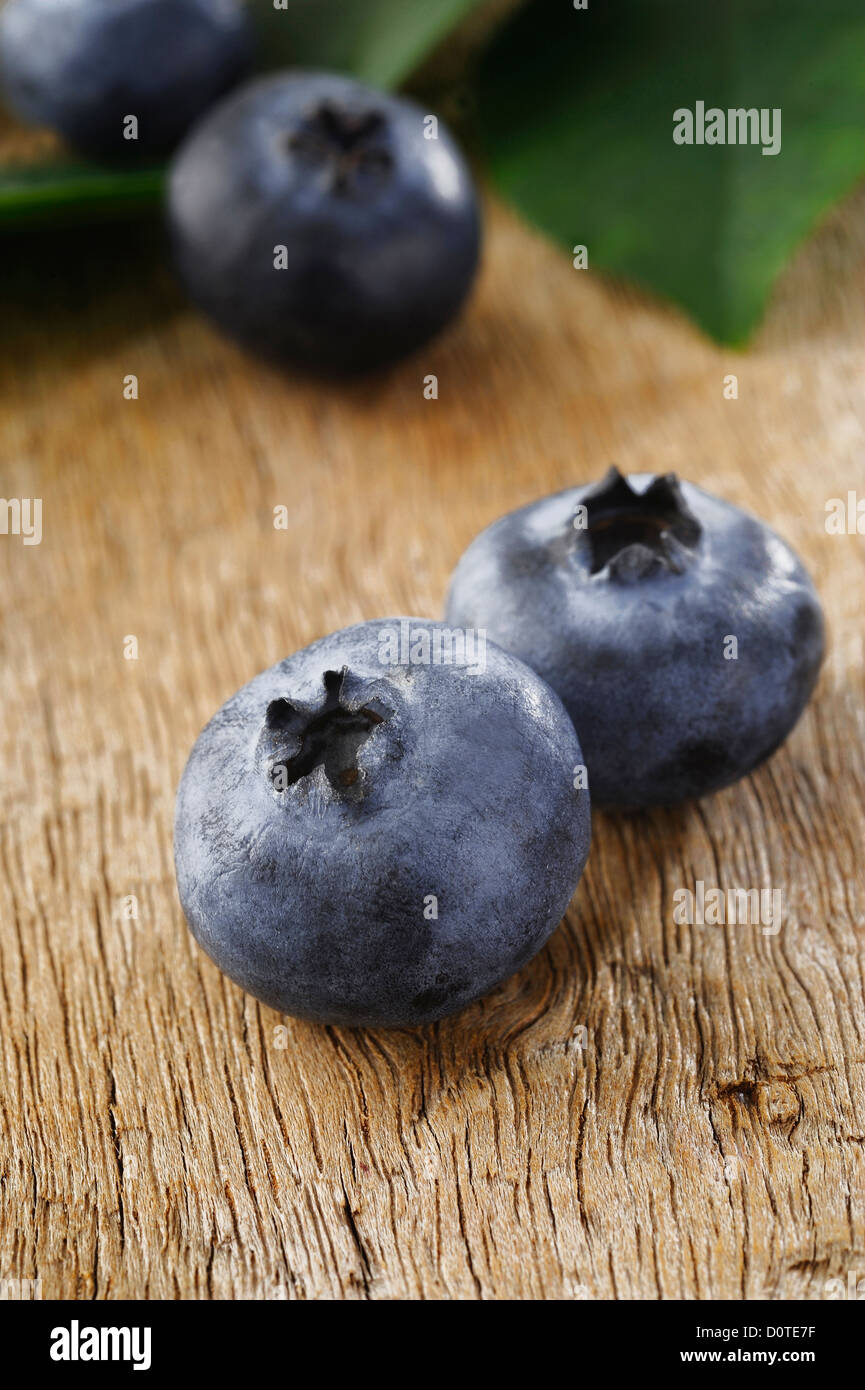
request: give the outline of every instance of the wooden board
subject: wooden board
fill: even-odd
[[[0,1061],[2,1068],[0,1278],[40,1278],[43,1297],[322,1298],[822,1298],[865,1269],[865,1028],[863,923],[863,538],[826,534],[825,500],[865,488],[865,197],[840,211],[785,275],[759,343],[743,357],[716,350],[671,310],[587,273],[490,204],[486,268],[469,314],[448,336],[390,375],[342,389],[283,377],[244,358],[183,304],[148,236],[129,226],[4,241],[0,429],[3,496],[43,498],[42,544],[0,535],[2,682]],[[829,614],[831,650],[816,699],[788,744],[753,778],[696,806],[633,817],[596,816],[591,864],[565,921],[541,956],[493,995],[458,1017],[420,1032],[348,1032],[283,1020],[232,986],[192,943],[176,898],[170,846],[174,791],[193,737],[219,704],[254,673],[327,631],[360,619],[402,613],[439,616],[450,569],[473,533],[507,509],[603,471],[612,461],[626,469],[674,469],[771,519],[809,562]],[[785,895],[782,930],[676,926],[672,894],[700,880],[719,887],[772,886]],[[273,507],[288,507],[289,530],[274,529]],[[139,400],[123,399],[127,375],[139,377]],[[427,373],[439,377],[438,401],[423,396]],[[726,374],[738,376],[738,400],[724,399]]]

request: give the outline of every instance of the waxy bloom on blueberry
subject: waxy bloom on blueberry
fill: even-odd
[[[412,654],[407,662],[383,662],[382,633],[395,630],[393,621],[362,623],[320,640],[259,675],[228,700],[200,734],[178,789],[174,852],[180,898],[194,936],[219,966],[242,987],[278,1010],[325,1023],[382,1025],[417,1024],[440,1018],[484,994],[530,959],[545,942],[565,912],[585,865],[590,839],[589,796],[574,773],[582,764],[579,741],[558,697],[522,662],[486,643],[483,663],[435,662],[442,626],[411,618]]]
[[[622,476],[613,468],[600,484],[577,487],[528,505],[491,525],[470,544],[454,572],[447,607],[448,623],[485,627],[492,639],[530,665],[557,691],[573,720],[584,750],[594,804],[627,807],[674,802],[721,788],[748,773],[774,751],[794,726],[814,687],[825,647],[822,610],[811,580],[793,551],[766,525],[732,505],[670,474]]]

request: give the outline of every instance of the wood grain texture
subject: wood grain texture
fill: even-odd
[[[822,1298],[865,1265],[865,1127],[863,538],[825,533],[825,499],[865,489],[865,197],[839,211],[784,276],[758,344],[743,357],[717,351],[672,311],[584,272],[491,204],[486,267],[470,312],[445,338],[387,377],[344,389],[284,378],[244,358],[183,305],[146,233],[125,226],[4,242],[0,428],[2,495],[43,498],[42,545],[2,535],[0,859],[1,1278],[41,1278],[44,1297],[321,1298]],[[170,846],[174,790],[194,736],[221,702],[256,672],[327,631],[363,618],[403,613],[439,616],[449,571],[473,533],[508,508],[602,472],[613,460],[623,469],[673,469],[772,520],[809,563],[828,610],[831,649],[817,697],[787,745],[751,779],[698,805],[634,817],[596,816],[591,864],[565,921],[542,954],[510,982],[461,1016],[416,1033],[333,1030],[282,1019],[233,987],[192,943],[176,898]],[[672,893],[701,879],[711,886],[780,888],[787,910],[781,931],[675,925]],[[738,374],[739,400],[723,399],[725,373]],[[425,374],[439,376],[439,400],[423,399]],[[139,376],[140,399],[123,400],[126,374]],[[288,507],[289,531],[274,530],[273,507]],[[126,636],[138,638],[138,660],[123,659]]]

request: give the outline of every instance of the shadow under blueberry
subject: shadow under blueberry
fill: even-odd
[[[30,344],[41,365],[53,358],[62,360],[74,354],[77,359],[102,357],[132,337],[156,329],[186,307],[186,301],[169,270],[164,229],[159,214],[143,218],[118,219],[108,224],[75,223],[48,227],[30,227],[0,235],[0,287],[5,341],[27,352]]]

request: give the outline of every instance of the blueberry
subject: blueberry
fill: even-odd
[[[448,630],[423,619],[391,619],[357,625],[323,638],[256,677],[227,701],[201,733],[191,753],[179,788],[175,826],[175,857],[180,897],[194,936],[216,963],[243,988],[280,1011],[317,1021],[351,1025],[410,1025],[436,1020],[484,994],[530,959],[546,941],[566,910],[587,858],[590,835],[589,793],[574,788],[581,755],[573,727],[557,697],[532,671],[476,634],[467,634],[474,645],[464,655]]]
[[[770,528],[736,507],[674,476],[621,475],[613,468],[600,484],[573,488],[510,513],[479,535],[463,555],[453,577],[447,608],[447,622],[485,626],[491,638],[532,666],[559,694],[572,717],[585,752],[593,804],[629,807],[672,803],[718,789],[745,775],[773,752],[795,724],[814,687],[823,654],[824,630],[820,604],[810,579],[795,554]]]
[[[480,233],[478,204],[469,171],[448,132],[409,100],[389,96],[340,75],[290,72],[255,80],[221,103],[190,135],[175,157],[169,184],[169,220],[178,272],[195,303],[247,347],[275,361],[326,373],[349,373],[387,365],[428,340],[455,316],[469,289],[478,262]]]
[[[25,121],[54,128],[85,155],[99,159],[168,154],[199,115],[243,76],[250,66],[253,44],[251,23],[240,0],[10,0],[0,14],[0,80],[10,105]],[[137,139],[128,139],[125,123],[128,116],[137,117]]]

